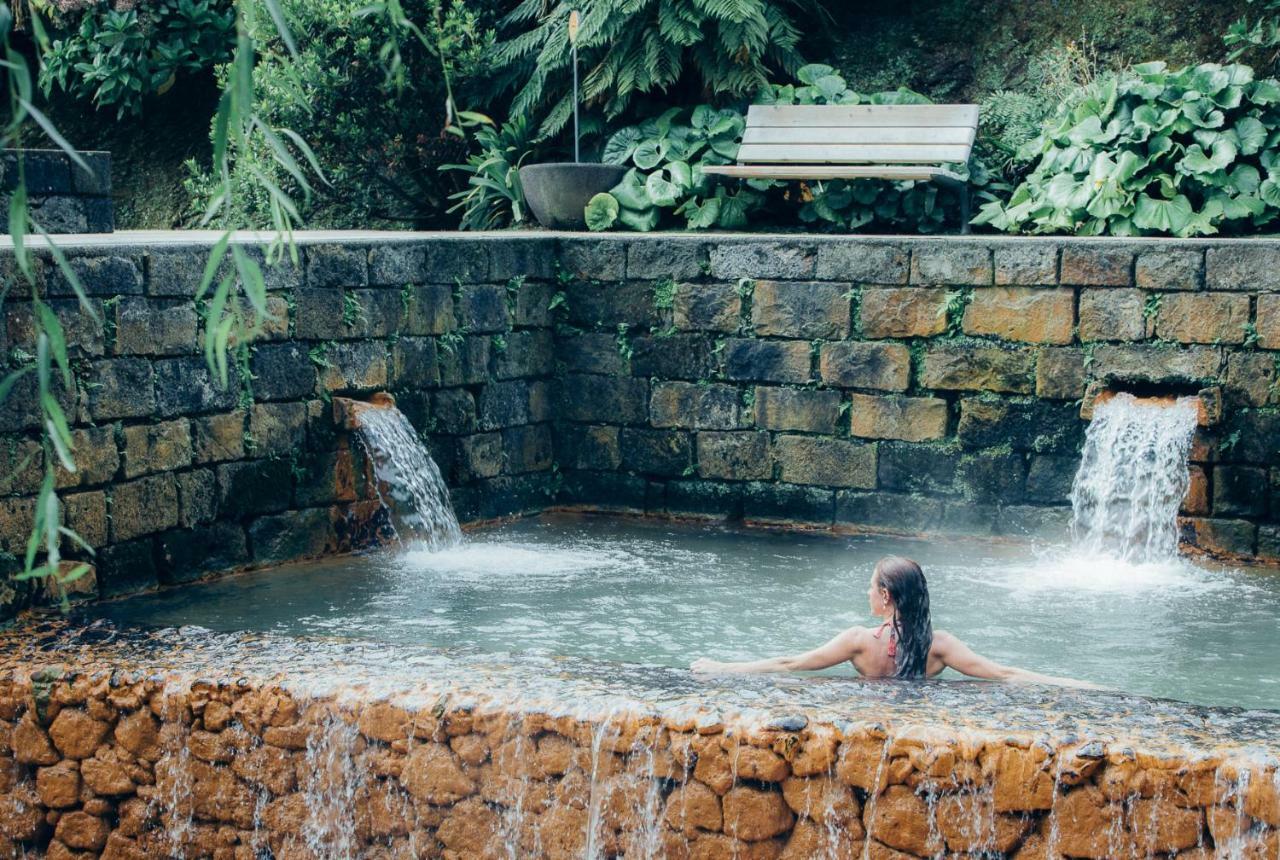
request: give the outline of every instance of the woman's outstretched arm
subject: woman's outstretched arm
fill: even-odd
[[[939,631],[934,635],[932,651],[947,666],[967,676],[983,679],[1080,687],[1090,685],[1073,679],[1045,675],[997,663],[976,653],[956,637],[948,633]]]
[[[822,646],[798,655],[777,657],[745,662],[721,662],[703,658],[696,659],[690,667],[693,672],[702,674],[745,673],[760,673],[821,670],[852,659],[863,648],[863,638],[866,634],[865,628],[853,627],[836,636]]]

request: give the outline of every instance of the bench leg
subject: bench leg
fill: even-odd
[[[960,186],[960,199],[961,235],[967,235],[970,233],[970,223],[971,215],[969,186],[967,184]]]

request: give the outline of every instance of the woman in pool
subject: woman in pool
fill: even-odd
[[[865,678],[917,679],[936,676],[948,667],[974,678],[1083,687],[1081,682],[1004,666],[975,653],[953,635],[932,629],[927,582],[917,562],[901,556],[889,556],[878,561],[867,592],[872,614],[885,620],[876,628],[852,627],[817,648],[802,654],[744,662],[720,662],[704,658],[693,661],[692,671],[705,674],[786,672],[824,669],[848,661]]]

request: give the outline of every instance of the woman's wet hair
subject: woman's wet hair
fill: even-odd
[[[877,585],[886,590],[895,609],[893,627],[897,642],[894,677],[906,679],[922,678],[926,675],[928,658],[933,638],[927,582],[920,566],[913,560],[899,556],[887,556],[877,563],[874,574]]]

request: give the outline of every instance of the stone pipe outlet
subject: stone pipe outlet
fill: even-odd
[[[342,397],[334,397],[332,401],[334,420],[337,425],[346,430],[356,430],[359,426],[361,414],[370,409],[376,409],[395,408],[396,402],[393,396],[387,392],[376,392],[367,401],[363,401]]]
[[[1203,428],[1216,426],[1222,420],[1223,400],[1221,388],[1217,386],[1201,388],[1192,395],[1181,396],[1195,396],[1197,412],[1197,426]],[[1108,401],[1125,390],[1121,387],[1108,386],[1102,383],[1093,383],[1088,389],[1081,403],[1080,417],[1085,420],[1092,420],[1096,407]],[[1171,393],[1146,396],[1135,394],[1139,401],[1158,406],[1171,406],[1179,400],[1180,396]]]

